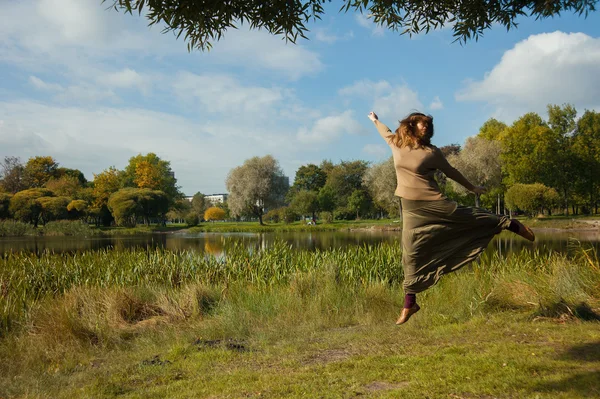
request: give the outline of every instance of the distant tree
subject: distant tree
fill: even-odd
[[[360,219],[361,214],[364,214],[369,208],[371,202],[368,193],[364,190],[357,189],[349,196],[348,201],[347,208],[351,211],[356,213],[356,219]]]
[[[182,196],[177,185],[177,181],[171,168],[170,162],[163,160],[153,153],[149,153],[145,155],[138,154],[137,156],[131,157],[127,166],[121,175],[124,187],[135,187],[163,191],[167,196],[171,205],[177,199]]]
[[[328,185],[326,185],[320,189],[317,198],[320,209],[325,212],[333,212],[335,208],[336,202],[336,194],[333,188]]]
[[[78,219],[83,217],[87,214],[88,206],[88,202],[84,200],[73,200],[67,205],[67,209],[69,216],[73,219]]]
[[[290,205],[293,210],[298,214],[303,215],[310,214],[314,220],[316,217],[316,213],[319,209],[318,194],[316,191],[302,189],[295,195]]]
[[[461,172],[472,184],[483,186],[489,189],[495,188],[500,186],[502,179],[502,167],[500,158],[501,150],[500,144],[496,141],[474,136],[467,139],[464,147],[458,154],[448,157],[448,162]],[[466,188],[456,182],[452,181],[452,185],[455,191],[462,193],[468,192]],[[476,206],[479,206],[479,197],[477,194],[476,199]]]
[[[170,207],[169,211],[166,216],[168,220],[176,221],[180,223],[185,220],[187,216],[192,210],[192,204],[189,200],[185,199],[179,199]]]
[[[68,211],[67,207],[71,201],[71,199],[67,197],[42,197],[37,200],[41,206],[40,220],[44,225],[51,221],[59,220],[68,218]]]
[[[12,195],[7,193],[0,193],[0,219],[6,219],[10,217],[10,213],[9,208],[10,204],[10,200],[12,197]]]
[[[71,177],[77,179],[77,180],[80,184],[82,186],[86,185],[87,181],[87,180],[84,175],[80,170],[61,167],[59,167],[56,172],[56,176],[57,178],[61,178],[66,176]]]
[[[42,187],[51,179],[57,177],[58,163],[50,156],[37,156],[29,159],[24,167],[23,177],[25,186],[29,188],[38,188]]]
[[[42,206],[39,199],[45,197],[51,197],[53,193],[49,190],[40,188],[35,188],[21,191],[15,194],[10,201],[9,210],[15,219],[32,224],[36,227],[40,221],[42,210]]]
[[[228,29],[235,28],[241,23],[246,23],[253,29],[263,29],[272,34],[282,36],[288,41],[295,43],[298,37],[306,39],[308,31],[306,24],[320,20],[325,13],[324,0],[264,1],[235,0],[224,2],[185,2],[181,0],[101,0],[110,4],[117,10],[132,13],[145,14],[150,24],[165,24],[164,32],[173,32],[178,37],[183,36],[187,42],[189,50],[196,48],[203,50],[210,49],[214,41],[218,41]],[[538,19],[555,16],[567,11],[582,15],[595,11],[595,1],[532,0],[500,0],[496,1],[476,0],[469,1],[453,0],[431,2],[418,0],[344,0],[339,11],[351,11],[370,16],[373,22],[390,30],[412,35],[450,25],[456,40],[463,42],[481,37],[485,31],[495,25],[500,25],[508,30],[517,27],[517,19],[526,15]]]
[[[0,187],[6,192],[14,194],[25,189],[24,174],[24,166],[21,162],[20,158],[16,157],[6,156],[0,166]]]
[[[363,181],[365,186],[367,187],[375,205],[390,215],[400,215],[400,201],[399,197],[395,196],[395,192],[397,184],[396,174],[393,157],[389,157],[386,161],[371,166],[364,175]]]
[[[516,210],[519,209],[526,212],[529,216],[534,216],[538,213],[542,213],[544,209],[548,209],[550,214],[552,208],[558,204],[559,196],[557,192],[552,188],[547,187],[539,183],[533,184],[515,184],[507,190],[505,198],[507,206],[512,210]]]
[[[484,139],[489,140],[499,140],[504,131],[508,126],[504,123],[499,121],[493,118],[491,118],[485,122],[480,129],[478,136]]]
[[[149,224],[151,218],[158,218],[163,221],[168,209],[168,198],[166,194],[158,190],[128,188],[124,188],[112,194],[109,199],[108,203],[108,207],[114,217],[117,224],[123,226],[134,227],[139,219],[145,223]]]
[[[58,178],[51,178],[45,185],[45,187],[52,191],[55,195],[60,196],[65,196],[73,198],[78,196],[79,191],[83,188],[81,182],[79,178],[68,174],[64,174],[64,175]]]
[[[313,164],[301,165],[296,173],[293,185],[292,184],[291,190],[295,192],[303,190],[318,192],[326,183],[327,174],[318,166]]]
[[[205,211],[204,216],[204,220],[209,221],[224,220],[225,218],[225,212],[223,209],[216,207],[210,207]]]
[[[110,167],[99,174],[94,174],[92,197],[91,205],[87,211],[96,218],[96,225],[101,223],[106,226],[108,226],[114,218],[108,208],[108,203],[110,196],[121,188],[121,172],[114,167]]]
[[[211,206],[210,202],[206,200],[205,195],[200,192],[197,192],[193,197],[191,203],[191,210],[197,213],[200,217],[203,215],[207,208]]]
[[[279,206],[283,203],[284,196],[289,188],[289,183],[278,163],[272,156],[268,155],[264,157],[254,157],[245,161],[243,165],[235,168],[230,171],[226,181],[226,185],[230,195],[228,200],[228,204],[231,212],[234,216],[241,216],[245,214],[250,214],[259,218],[259,224],[263,224],[262,218],[265,208],[275,208]]]
[[[354,161],[343,161],[333,167],[327,177],[327,183],[334,191],[336,195],[336,207],[346,207],[349,196],[356,190],[364,189],[363,184],[363,178],[369,166],[368,162],[361,160]]]
[[[186,215],[185,220],[186,224],[190,227],[197,226],[199,223],[200,219],[196,212],[190,212]]]
[[[597,212],[600,187],[600,113],[587,110],[577,122],[576,132],[573,136],[573,153],[576,158],[579,166],[576,187],[581,198],[585,198],[589,207]]]

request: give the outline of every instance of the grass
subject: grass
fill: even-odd
[[[217,259],[159,250],[154,252],[134,251],[32,256],[17,253],[2,258],[2,300],[20,291],[18,303],[26,306],[11,314],[12,322],[0,342],[0,397],[54,398],[83,397],[189,397],[348,398],[352,397],[463,398],[573,398],[598,396],[600,369],[600,330],[599,326],[600,270],[596,253],[581,248],[574,257],[556,254],[542,255],[525,251],[505,259],[494,255],[482,258],[479,263],[444,278],[439,284],[418,297],[423,310],[401,328],[392,325],[402,304],[398,249],[386,243],[373,247],[298,253],[281,243],[272,248],[252,255],[242,248],[230,248],[226,265]],[[15,288],[12,284],[30,276],[28,281]]]

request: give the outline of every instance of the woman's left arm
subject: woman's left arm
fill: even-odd
[[[446,158],[438,147],[434,147],[434,152],[436,156],[436,163],[435,167],[443,172],[446,176],[462,185],[468,190],[472,192],[476,192],[479,187],[474,185],[465,178],[462,173],[450,165]]]

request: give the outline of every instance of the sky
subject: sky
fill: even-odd
[[[537,112],[546,119],[546,104],[573,104],[581,114],[586,109],[600,110],[600,11],[585,18],[569,14],[543,21],[521,17],[518,28],[508,31],[496,25],[481,38],[462,45],[453,40],[451,26],[411,37],[377,27],[368,17],[354,12],[339,13],[339,1],[328,5],[322,20],[310,24],[309,39],[292,44],[264,31],[251,31],[245,26],[227,31],[210,51],[188,51],[186,42],[147,24],[145,18],[116,12],[97,0],[0,0],[0,156],[18,156],[24,162],[34,155],[53,156],[62,167],[81,169],[88,180],[112,165],[122,170],[132,156],[152,152],[169,161],[184,195],[225,193],[227,172],[253,156],[273,155],[292,182],[299,166],[329,160],[335,163],[360,159],[376,163],[392,155],[366,115],[372,110],[393,130],[404,116],[416,110],[434,115],[434,145],[461,144],[492,117],[509,124],[527,112]]]

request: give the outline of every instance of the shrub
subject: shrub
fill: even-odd
[[[61,220],[59,221],[55,221],[49,222],[44,226],[43,231],[44,235],[51,236],[90,236],[93,234],[92,230],[86,222],[80,221]]]
[[[199,216],[194,212],[190,212],[185,218],[185,220],[186,224],[190,227],[197,226],[199,223]]]
[[[281,209],[281,218],[286,225],[295,221],[299,218],[299,215],[290,207],[284,207],[279,209]]]
[[[226,214],[225,210],[222,209],[218,207],[210,207],[205,211],[204,216],[204,220],[209,221],[219,220],[223,220],[224,219]]]
[[[36,230],[32,224],[25,223],[18,221],[7,220],[5,221],[0,221],[0,237],[7,237],[12,236],[14,237],[19,236],[34,235],[36,234]]]

